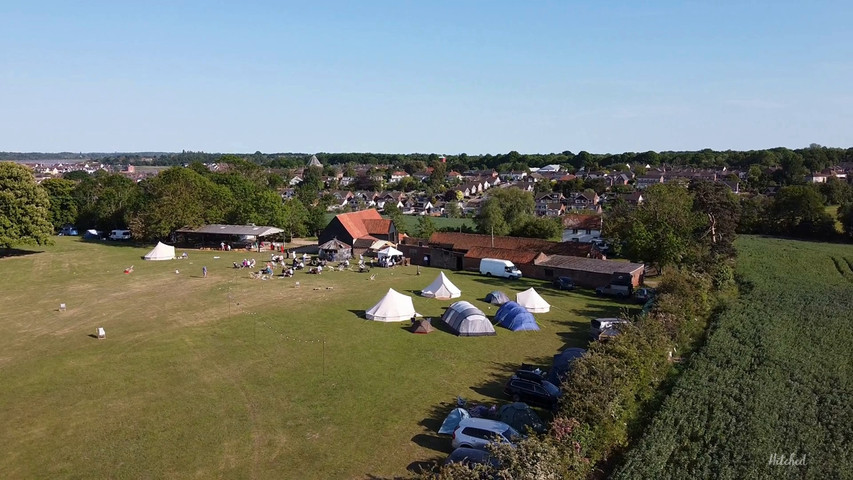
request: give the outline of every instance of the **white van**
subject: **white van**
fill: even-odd
[[[109,240],[131,240],[131,234],[130,230],[124,230],[118,229],[116,230],[112,230],[109,236]]]
[[[481,260],[479,269],[481,274],[488,276],[494,276],[515,279],[521,278],[522,273],[511,261],[500,259],[485,258]]]

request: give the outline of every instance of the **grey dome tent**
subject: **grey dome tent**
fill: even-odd
[[[509,301],[501,306],[498,310],[495,316],[496,323],[512,331],[527,330],[538,331],[539,328],[532,313],[514,301]]]
[[[502,305],[510,301],[510,298],[504,293],[500,291],[493,291],[486,295],[485,300],[487,302],[496,305]]]
[[[491,323],[482,311],[466,301],[460,301],[451,304],[442,316],[442,321],[448,325],[458,336],[480,336],[497,335]]]

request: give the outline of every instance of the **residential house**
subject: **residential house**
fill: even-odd
[[[390,179],[392,182],[396,182],[401,180],[404,178],[409,177],[408,173],[404,171],[395,171],[390,175]]]
[[[565,199],[562,193],[556,192],[543,192],[534,196],[534,211],[537,216],[546,216],[550,205],[556,202],[562,204]],[[563,207],[560,211],[564,211]]]
[[[641,175],[636,177],[636,181],[635,188],[641,190],[647,188],[652,185],[664,183],[664,175],[661,171],[656,173],[648,173],[645,175]]]
[[[601,209],[599,202],[600,198],[596,193],[589,191],[591,192],[583,192],[571,194],[566,200],[567,209],[572,210],[587,210],[600,211]]]
[[[569,242],[590,243],[601,237],[602,223],[602,215],[580,214],[575,214],[571,213],[563,216],[562,221],[564,228],[562,238],[563,242]]]

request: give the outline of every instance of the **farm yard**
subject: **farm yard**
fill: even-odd
[[[504,402],[503,383],[521,362],[548,365],[551,356],[565,347],[585,346],[590,317],[615,316],[635,307],[598,298],[591,291],[559,292],[540,280],[505,281],[462,272],[446,272],[468,300],[492,317],[497,309],[481,301],[487,293],[498,288],[511,296],[533,285],[552,306],[550,313],[536,315],[541,332],[510,332],[499,327],[496,337],[460,338],[440,330],[424,336],[408,333],[408,324],[365,321],[363,314],[391,288],[413,297],[415,309],[435,323],[450,302],[420,297],[417,292],[432,282],[440,270],[414,266],[372,270],[369,274],[347,271],[262,280],[249,278],[249,271],[231,266],[249,256],[265,262],[270,253],[188,251],[188,259],[149,263],[140,259],[151,247],[86,242],[74,237],[59,237],[54,245],[0,260],[5,285],[0,296],[3,314],[0,323],[0,444],[4,445],[0,468],[6,478],[151,478],[174,477],[223,478],[380,478],[404,475],[413,464],[443,457],[450,451],[450,439],[435,433],[448,404],[458,395],[478,402]],[[105,329],[106,339],[95,339],[97,326]],[[829,336],[822,339],[831,347],[835,341]]]
[[[637,446],[627,456],[627,461],[614,477],[618,479],[677,478],[851,478],[853,463],[850,447],[853,436],[853,361],[853,246],[743,236],[737,241],[741,296],[712,326],[706,345],[694,357]],[[772,464],[774,459],[799,462],[793,466]]]

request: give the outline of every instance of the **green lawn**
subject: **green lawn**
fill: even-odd
[[[4,445],[0,465],[4,478],[355,478],[402,475],[410,463],[439,457],[449,450],[449,439],[433,434],[447,406],[458,395],[482,401],[503,401],[501,386],[513,368],[522,362],[544,363],[562,347],[583,345],[590,317],[615,315],[624,307],[581,292],[558,292],[535,280],[509,282],[461,272],[449,273],[466,298],[492,316],[496,310],[479,300],[497,287],[510,294],[534,285],[553,306],[551,313],[538,315],[543,331],[512,333],[500,328],[494,337],[460,338],[438,330],[430,335],[411,335],[401,325],[370,322],[360,316],[392,287],[409,295],[432,282],[437,269],[409,267],[373,271],[377,279],[350,271],[263,281],[248,278],[247,272],[230,268],[245,252],[189,252],[189,259],[147,263],[139,258],[151,248],[88,243],[73,237],[58,237],[55,244],[35,253],[0,259],[3,276],[0,329],[0,445]],[[439,317],[448,302],[414,296],[415,307],[426,316]],[[106,328],[106,340],[91,338],[98,326]],[[202,266],[208,266],[210,276],[201,279]],[[248,254],[262,261],[267,254]],[[133,274],[122,271],[135,264]]]

